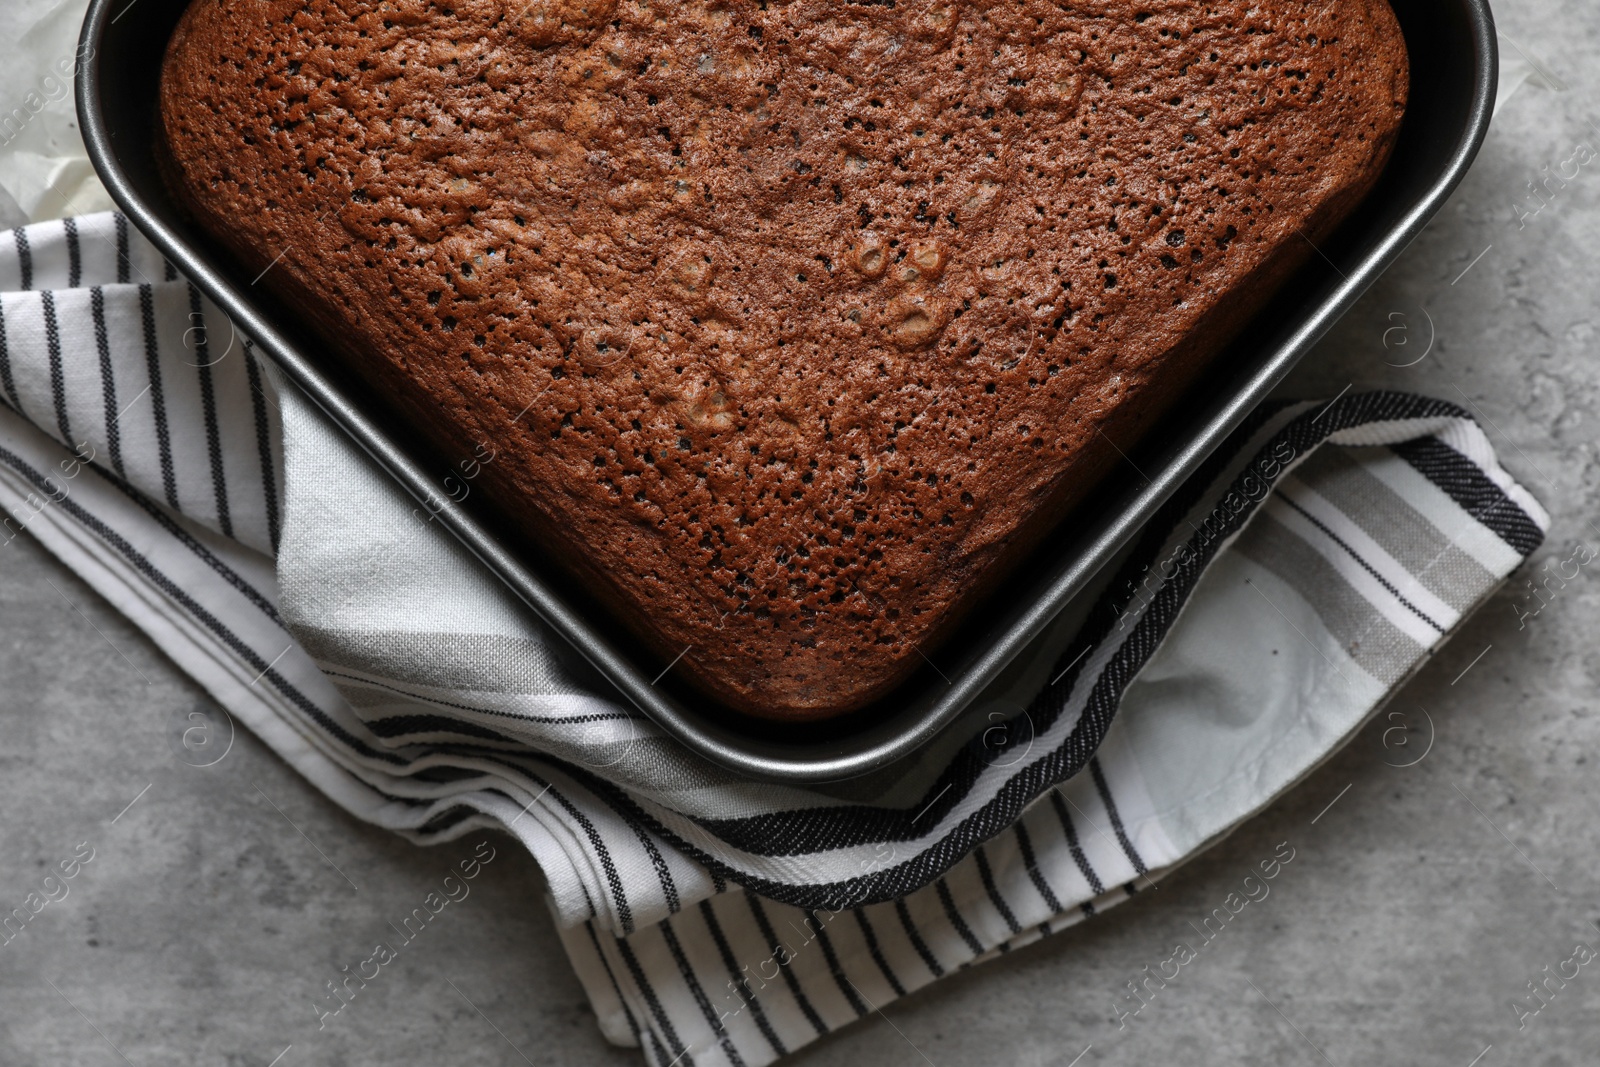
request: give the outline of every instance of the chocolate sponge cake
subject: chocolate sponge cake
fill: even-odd
[[[312,324],[338,359],[448,465],[492,453],[474,484],[539,554],[554,560],[706,694],[743,713],[777,719],[817,719],[869,704],[923,664],[964,613],[1101,478],[1135,476],[1118,456],[1192,385],[1209,360],[1374,182],[1399,129],[1409,83],[1404,41],[1382,0],[256,0],[194,0],[170,44],[162,81],[159,151],[170,182],[196,220]]]

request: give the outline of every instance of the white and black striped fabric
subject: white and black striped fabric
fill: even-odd
[[[6,540],[29,531],[146,631],[228,709],[346,810],[423,842],[446,840],[481,826],[503,826],[530,847],[548,876],[553,912],[607,1034],[659,1063],[764,1064],[945,974],[1059,929],[1128,895],[1257,811],[1340,744],[1542,541],[1547,514],[1498,464],[1485,436],[1459,407],[1392,392],[1261,408],[1162,511],[1093,596],[1081,598],[968,716],[907,764],[838,786],[803,788],[747,782],[692,756],[620,702],[306,402],[275,379],[221,315],[114,214],[28,226],[0,236],[0,496]]]

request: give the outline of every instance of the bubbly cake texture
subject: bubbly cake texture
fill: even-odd
[[[340,360],[437,453],[442,471],[490,454],[473,483],[527,539],[527,552],[552,558],[702,692],[741,712],[776,719],[817,719],[870,704],[923,665],[974,602],[1050,531],[1196,377],[1209,359],[1375,181],[1400,125],[1408,85],[1404,41],[1385,0],[764,0],[195,0],[171,41],[160,94],[163,166],[186,207],[248,270],[306,315]]]

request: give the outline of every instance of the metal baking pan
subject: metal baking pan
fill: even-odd
[[[1411,99],[1396,148],[1377,189],[1288,283],[1156,433],[1128,455],[1143,477],[1104,487],[1075,513],[1072,528],[1047,541],[935,654],[937,666],[927,666],[870,711],[797,730],[741,718],[695,694],[561,575],[547,572],[515,550],[516,540],[472,497],[459,506],[449,496],[444,462],[414,447],[414,435],[359,398],[367,394],[338,368],[316,358],[320,348],[293,311],[270,296],[182,216],[159,179],[153,151],[159,69],[169,36],[188,0],[139,0],[135,11],[127,0],[91,0],[83,31],[77,106],[90,157],[108,190],[132,221],[313,399],[411,493],[439,510],[439,519],[546,622],[573,643],[631,702],[691,749],[742,774],[770,780],[825,781],[857,776],[909,755],[951,723],[1058,614],[1419,233],[1466,172],[1488,128],[1497,80],[1496,34],[1486,0],[1391,0],[1410,50]]]

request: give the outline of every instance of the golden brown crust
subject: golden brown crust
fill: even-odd
[[[861,706],[899,683],[1017,555],[1051,528],[1115,458],[1102,442],[1130,440],[1179,395],[1217,349],[1376,178],[1399,126],[1408,84],[1404,42],[1384,0],[1088,0],[1065,10],[1050,2],[767,0],[385,0],[195,0],[171,42],[162,84],[163,143],[179,194],[203,225],[310,317],[343,357],[446,458],[469,458],[480,440],[497,452],[477,484],[664,658],[679,661],[700,689],[741,711],[770,718],[815,719]]]

